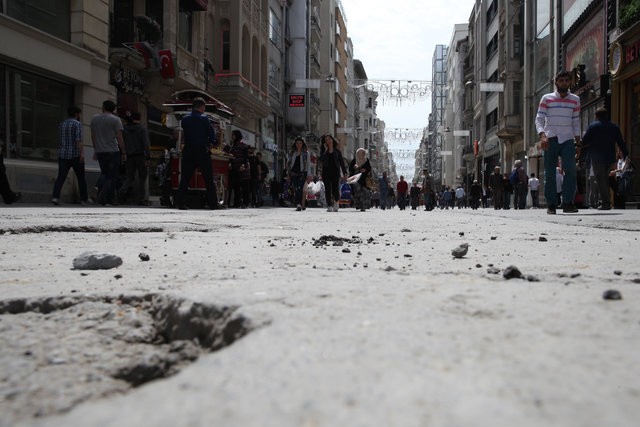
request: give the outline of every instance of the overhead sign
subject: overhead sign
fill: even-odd
[[[296,79],[295,86],[298,88],[304,88],[319,89],[320,87],[320,80],[318,79]]]
[[[300,107],[304,107],[305,105],[305,95],[289,95],[289,107],[293,107],[295,108]]]
[[[504,85],[503,83],[483,82],[485,83],[480,83],[479,86],[481,92],[503,92],[504,90]]]

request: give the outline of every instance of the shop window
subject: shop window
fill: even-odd
[[[8,126],[4,126],[5,114],[1,117],[3,124],[0,128],[2,139],[8,141],[6,149],[8,157],[55,161],[57,157],[57,151],[58,139],[57,135],[59,122],[65,118],[67,107],[73,102],[73,89],[72,85],[52,80],[42,76],[7,67],[6,72],[8,76],[8,87],[5,93],[9,93],[8,100],[2,99],[3,103],[7,103],[6,108],[3,104],[2,110],[8,109]],[[6,84],[4,79],[1,84]]]
[[[269,37],[272,43],[273,43],[278,47],[280,46],[281,40],[282,27],[281,22],[277,14],[270,8],[270,18]]]
[[[70,0],[47,1],[37,0],[6,0],[6,13],[7,15],[24,23],[61,39],[68,41],[70,40]]]
[[[178,19],[178,45],[191,52],[192,50],[193,19],[193,11],[189,8],[189,4],[184,0],[180,0],[179,14]]]
[[[121,0],[114,2],[113,10],[110,17],[110,46],[116,48],[122,47],[123,43],[130,43],[135,41],[134,30],[133,0]]]
[[[270,91],[275,98],[279,98],[280,94],[280,69],[277,63],[270,61],[269,64],[269,76],[268,74]]]
[[[495,127],[497,125],[498,117],[498,109],[496,108],[487,115],[486,116],[486,130],[488,131]]]

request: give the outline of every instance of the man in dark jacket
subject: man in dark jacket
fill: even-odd
[[[491,190],[494,207],[494,209],[501,209],[504,203],[503,200],[503,191],[504,187],[503,178],[499,166],[495,166],[494,173],[490,175],[489,180],[489,189]]]
[[[526,209],[526,199],[528,192],[528,178],[523,166],[521,160],[516,160],[514,164],[516,173],[516,178],[514,188],[514,209]]]
[[[478,209],[481,197],[482,197],[482,188],[478,181],[479,180],[474,180],[470,188],[470,204],[472,209],[474,210]]]
[[[193,100],[193,107],[192,112],[184,117],[181,122],[183,140],[182,165],[179,187],[176,196],[176,208],[183,210],[188,209],[185,203],[186,194],[190,180],[196,168],[199,168],[205,181],[207,202],[209,209],[217,209],[218,205],[216,186],[213,177],[210,149],[216,145],[216,138],[215,131],[207,116],[203,114],[206,108],[206,104],[203,98],[197,97]]]
[[[616,159],[616,153],[615,149],[617,144],[625,159],[628,157],[628,151],[624,141],[619,127],[608,119],[608,111],[604,108],[598,108],[595,114],[597,120],[590,124],[582,140],[582,149],[586,150],[591,163],[600,194],[601,204],[598,210],[607,210],[611,209],[608,181],[608,176],[612,165]]]

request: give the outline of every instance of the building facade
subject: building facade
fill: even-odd
[[[115,91],[109,84],[109,34],[110,4],[105,0],[90,2],[48,2],[40,7],[15,0],[0,1],[0,79],[0,140],[3,146],[8,177],[14,191],[21,191],[26,202],[49,201],[57,172],[58,138],[58,124],[66,115],[67,106],[74,104],[82,108],[87,159],[91,159],[92,152],[88,124],[92,115],[100,111],[102,100],[114,99]],[[96,170],[97,164],[88,160],[88,168]]]

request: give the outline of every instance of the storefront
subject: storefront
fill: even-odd
[[[42,201],[50,199],[54,180],[57,174],[58,142],[58,125],[67,115],[67,108],[75,102],[75,85],[59,76],[34,67],[28,69],[0,61],[0,145],[3,151],[8,178],[13,189],[23,193],[23,201]],[[87,166],[88,176],[92,166],[89,161]],[[68,184],[65,189],[75,188]],[[75,177],[69,180],[70,184]]]
[[[637,168],[640,164],[640,23],[637,23],[619,36],[610,46],[610,69],[612,76],[612,97],[611,102],[612,120],[618,123],[621,129],[629,150],[632,163]],[[640,194],[640,173],[636,172],[633,179],[632,194],[636,195]]]

